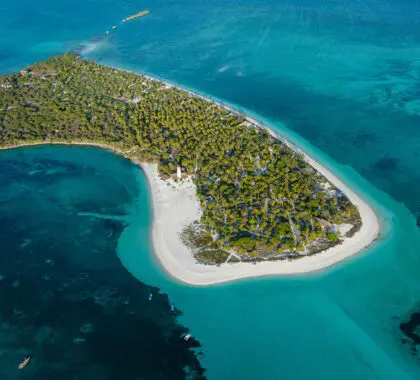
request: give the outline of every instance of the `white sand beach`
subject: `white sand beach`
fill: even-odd
[[[197,263],[191,251],[181,240],[180,234],[186,226],[200,219],[200,210],[198,200],[195,194],[195,186],[190,180],[174,188],[158,178],[156,166],[141,164],[150,182],[152,192],[154,219],[152,235],[155,254],[166,271],[172,276],[191,285],[202,286],[232,281],[244,278],[272,275],[288,275],[318,271],[343,261],[367,248],[380,234],[380,223],[373,209],[357,194],[346,185],[335,175],[282,136],[277,134],[260,122],[221,102],[207,97],[199,93],[156,77],[146,76],[150,79],[161,82],[167,86],[176,86],[193,96],[197,96],[208,102],[214,103],[232,112],[245,117],[249,123],[266,130],[273,136],[280,140],[294,150],[303,154],[305,160],[320,173],[326,177],[330,183],[343,192],[352,203],[358,208],[362,221],[362,227],[352,238],[345,238],[341,244],[314,255],[291,261],[284,260],[253,263],[227,263],[219,266],[211,265],[205,265]]]
[[[291,261],[278,261],[251,263],[227,263],[219,266],[198,264],[194,258],[191,251],[182,241],[180,237],[182,230],[192,222],[200,219],[201,212],[198,200],[195,194],[195,186],[189,178],[177,184],[161,180],[157,173],[157,164],[145,164],[141,165],[149,180],[152,194],[154,217],[152,235],[155,253],[164,269],[172,276],[179,280],[192,285],[201,286],[227,282],[243,278],[273,275],[288,275],[316,271],[333,265],[361,251],[373,242],[379,234],[379,221],[372,208],[328,170],[306,155],[306,160],[338,188],[358,207],[363,223],[361,229],[352,238],[346,238],[342,244],[331,248],[318,254]]]

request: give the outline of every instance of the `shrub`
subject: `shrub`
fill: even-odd
[[[339,238],[337,234],[335,233],[328,233],[326,236],[328,240],[332,241],[336,241],[340,239]]]

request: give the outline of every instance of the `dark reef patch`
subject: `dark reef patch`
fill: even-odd
[[[402,334],[401,343],[408,346],[412,354],[420,359],[419,355],[420,339],[420,306],[418,303],[408,315],[408,316],[402,320],[397,317],[393,317],[396,321],[400,321],[399,328]]]
[[[0,158],[0,247],[0,377],[5,380],[14,379],[21,375],[28,379],[77,379],[81,380],[148,379],[204,379],[204,371],[197,357],[199,342],[192,338],[186,342],[182,337],[189,330],[176,321],[181,311],[172,306],[167,295],[135,279],[122,266],[115,252],[118,239],[124,227],[124,222],[79,214],[85,212],[124,215],[125,206],[133,201],[125,186],[112,178],[106,178],[106,171],[97,171],[94,166],[85,166],[53,159],[35,159],[36,155],[22,155],[2,152]],[[20,374],[17,365],[28,354],[33,359]],[[121,166],[130,164],[121,160]]]
[[[417,354],[417,348],[416,346],[420,344],[420,312],[415,312],[410,315],[409,321],[400,323],[400,329],[406,337],[402,340],[404,344],[408,342],[411,344],[413,353]]]
[[[5,48],[1,49],[0,50],[0,61],[3,61],[8,60],[13,57],[13,51],[9,49],[3,49]]]
[[[385,171],[393,171],[397,170],[398,166],[398,160],[394,158],[387,156],[385,156],[377,161],[373,166],[374,170]]]

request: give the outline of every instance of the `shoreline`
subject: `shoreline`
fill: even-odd
[[[230,112],[244,117],[248,123],[265,130],[272,136],[285,144],[294,151],[302,154],[305,161],[322,175],[333,185],[345,194],[352,204],[358,208],[362,223],[360,230],[351,238],[345,238],[342,244],[335,246],[311,256],[304,257],[291,261],[284,260],[278,261],[264,261],[253,263],[240,263],[216,265],[197,264],[191,252],[184,244],[177,257],[183,259],[182,266],[170,252],[164,240],[172,243],[175,239],[167,237],[168,229],[165,236],[159,231],[159,226],[153,222],[153,243],[156,255],[162,267],[173,277],[190,285],[201,286],[223,283],[253,277],[301,274],[320,271],[344,261],[368,248],[380,236],[381,226],[377,215],[371,206],[331,171],[319,163],[294,143],[284,136],[280,135],[261,122],[241,111],[218,100],[182,86],[149,74],[133,72],[154,81],[159,82],[169,87],[175,87],[193,96],[197,96],[206,101],[217,105]],[[162,218],[159,214],[159,200],[154,196],[158,182],[154,175],[153,170],[143,169],[148,178],[152,191],[154,214]],[[167,210],[167,217],[171,218],[172,211]],[[185,225],[179,228],[178,235],[182,230]],[[176,217],[178,213],[174,212],[172,217]],[[185,249],[190,254],[186,257]],[[156,184],[154,190],[152,184]],[[190,208],[194,207],[192,202]]]
[[[284,136],[278,134],[246,113],[209,96],[206,96],[195,91],[148,74],[140,73],[134,73],[142,75],[150,80],[156,81],[168,87],[174,87],[191,95],[199,97],[209,103],[223,108],[228,111],[241,116],[250,124],[264,130],[296,152],[301,153],[305,161],[321,174],[333,185],[346,195],[350,202],[358,208],[362,222],[360,230],[351,238],[345,238],[341,244],[313,255],[304,257],[291,261],[286,260],[234,263],[224,263],[219,266],[201,264],[197,263],[191,250],[182,242],[180,234],[185,227],[195,221],[200,219],[201,211],[196,194],[196,188],[190,177],[179,183],[161,180],[157,175],[157,164],[146,164],[129,157],[130,149],[124,150],[117,146],[108,145],[108,143],[75,141],[74,142],[42,140],[1,147],[1,150],[40,145],[58,145],[91,146],[109,150],[130,160],[140,167],[147,177],[151,192],[153,211],[152,239],[154,253],[162,268],[172,277],[182,282],[197,286],[203,286],[227,282],[252,277],[301,274],[318,271],[332,266],[347,259],[352,256],[361,252],[374,242],[380,234],[380,224],[377,215],[368,203],[327,168],[323,166]],[[113,67],[116,71],[120,69]]]
[[[158,177],[156,164],[140,164],[147,177],[151,190],[153,209],[153,217],[152,238],[155,255],[163,269],[172,277],[187,284],[197,286],[205,286],[229,282],[246,278],[270,276],[303,274],[322,270],[339,263],[361,252],[376,240],[380,231],[379,220],[371,207],[326,169],[320,166],[323,170],[322,174],[345,194],[358,207],[362,220],[362,227],[353,237],[344,239],[343,243],[316,254],[291,261],[284,260],[274,261],[263,261],[252,263],[226,263],[219,266],[201,264],[197,263],[190,249],[184,245],[179,235],[185,227],[200,217],[200,208],[195,193],[195,186],[190,179],[184,181],[173,188]]]

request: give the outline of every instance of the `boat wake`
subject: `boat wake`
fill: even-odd
[[[80,43],[76,50],[77,50],[77,53],[83,56],[85,56],[94,53],[98,53],[97,52],[106,48],[108,44],[108,42],[106,39],[102,39],[97,41],[91,42],[84,42]]]
[[[217,70],[220,74],[221,73],[225,72],[230,69],[230,65],[226,64],[227,65],[224,65]]]

